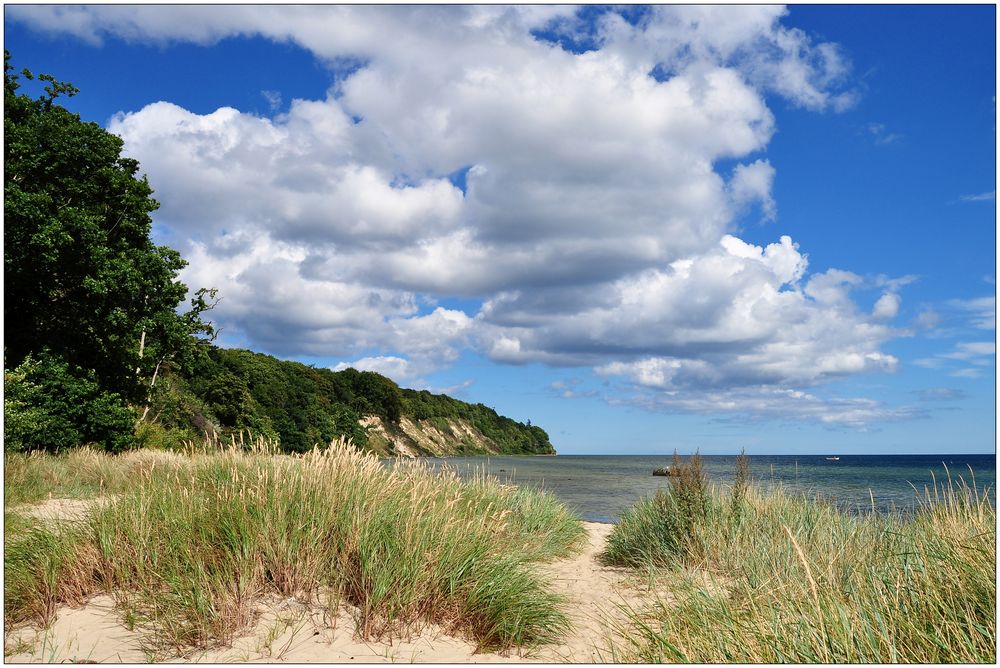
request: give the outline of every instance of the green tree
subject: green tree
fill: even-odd
[[[72,367],[58,357],[44,353],[29,355],[13,370],[5,371],[4,422],[5,450],[16,451],[41,449],[55,451],[90,443],[98,444],[110,452],[120,451],[130,444],[134,415],[115,394],[102,391],[90,370]]]
[[[139,408],[147,404],[156,373],[163,364],[191,346],[193,334],[211,334],[211,326],[201,321],[201,314],[211,306],[215,291],[199,291],[186,315],[175,312],[188,290],[176,277],[186,263],[176,250],[152,244],[150,213],[158,207],[146,178],[138,176],[139,162],[122,156],[123,141],[94,123],[86,122],[55,102],[61,96],[73,96],[77,89],[46,74],[36,78],[47,84],[37,99],[20,92],[20,78],[37,79],[27,70],[14,74],[5,50],[4,84],[5,184],[4,218],[5,334],[4,368],[15,369],[33,354],[60,360],[69,375],[92,382],[112,401]]]

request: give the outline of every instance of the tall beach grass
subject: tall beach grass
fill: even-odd
[[[51,466],[70,488],[111,489],[116,501],[95,507],[86,523],[44,529],[37,536],[24,532],[6,548],[5,624],[29,618],[46,623],[57,603],[77,601],[82,592],[105,591],[114,596],[125,620],[147,631],[152,645],[177,650],[228,642],[254,624],[256,603],[269,594],[333,608],[344,602],[355,612],[359,632],[366,637],[405,633],[431,621],[472,637],[483,648],[499,650],[551,641],[568,628],[561,601],[531,569],[531,563],[571,553],[583,539],[583,525],[548,494],[503,485],[485,476],[464,483],[447,471],[437,474],[418,462],[389,466],[341,441],[301,456],[277,455],[262,442],[253,447],[204,448],[186,455],[150,453],[113,457],[91,452],[91,474],[69,474],[57,456],[17,462],[11,473],[31,491],[8,493],[28,499],[59,486],[35,470]],[[43,573],[29,566],[39,554],[54,555]]]
[[[749,663],[806,662],[837,663],[994,663],[996,659],[996,514],[989,495],[960,479],[949,479],[922,494],[916,512],[910,515],[846,514],[825,503],[775,490],[766,493],[742,482],[732,495],[716,489],[705,491],[706,512],[702,517],[678,516],[677,489],[643,501],[628,512],[611,535],[603,558],[612,563],[651,568],[669,583],[669,593],[649,609],[631,610],[615,650],[617,660],[650,662]]]
[[[40,451],[28,453],[6,453],[4,457],[4,506],[35,502],[51,496],[62,498],[84,498],[97,496],[110,487],[116,487],[125,482],[129,474],[123,459],[111,457],[102,452],[89,447],[80,447],[56,456]],[[135,459],[137,453],[130,453],[129,460]]]

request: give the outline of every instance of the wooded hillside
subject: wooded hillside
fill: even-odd
[[[405,416],[416,422],[464,419],[506,454],[551,454],[555,452],[544,429],[517,422],[482,404],[469,404],[445,395],[401,388],[392,380],[374,372],[351,369],[336,372],[245,350],[212,347],[187,373],[168,372],[157,390],[144,432],[149,439],[200,439],[206,430],[224,434],[246,431],[279,440],[284,450],[298,453],[346,434],[361,448],[369,447],[369,437],[359,421],[366,416],[376,416],[393,425]],[[475,454],[458,442],[454,452]]]

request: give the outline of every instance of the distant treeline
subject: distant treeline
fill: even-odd
[[[368,448],[368,437],[359,420],[373,415],[396,425],[404,416],[414,420],[464,419],[508,454],[546,454],[554,452],[546,432],[538,426],[526,425],[500,415],[484,404],[469,404],[445,395],[400,388],[395,382],[375,372],[348,369],[336,372],[245,350],[211,347],[186,373],[169,372],[156,392],[146,431],[147,439],[199,439],[206,430],[227,433],[244,431],[278,440],[287,452],[301,452],[344,435],[360,447]]]

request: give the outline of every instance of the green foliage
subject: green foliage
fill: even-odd
[[[733,486],[730,499],[730,504],[734,521],[738,523],[742,515],[746,497],[749,489],[751,480],[750,467],[750,461],[744,450],[737,458],[736,463],[736,469]]]
[[[13,580],[5,589],[5,622],[33,619],[45,624],[57,605],[93,588],[113,594],[122,615],[137,621],[150,646],[177,649],[226,643],[255,623],[254,608],[262,596],[278,595],[327,605],[335,615],[340,600],[349,602],[363,637],[403,633],[429,621],[451,626],[474,637],[483,648],[500,649],[549,641],[568,627],[561,601],[532,567],[534,563],[574,553],[585,533],[579,521],[549,494],[502,485],[485,476],[466,483],[416,462],[386,467],[376,458],[341,443],[300,456],[273,455],[265,443],[248,452],[238,447],[185,457],[174,453],[134,451],[115,456],[80,450],[56,457],[41,454],[9,456],[5,489],[44,476],[67,482],[68,464],[101,474],[115,496],[114,502],[95,505],[87,525],[64,535],[48,529],[5,544],[5,562]]]
[[[663,566],[679,563],[701,554],[703,550],[697,530],[709,520],[715,509],[701,463],[700,455],[696,453],[685,465],[675,453],[671,469],[680,473],[672,477],[669,490],[658,490],[654,496],[644,499],[625,511],[609,536],[601,559],[609,564],[631,566]]]
[[[55,103],[61,95],[74,95],[78,90],[45,74],[36,77],[49,85],[38,99],[19,92],[22,79],[36,79],[27,69],[15,75],[5,51],[4,86],[4,236],[5,321],[13,326],[6,328],[4,368],[13,370],[31,357],[40,362],[42,353],[61,360],[71,372],[65,375],[70,384],[59,397],[49,383],[43,392],[28,391],[19,398],[22,422],[14,431],[21,447],[66,447],[92,441],[121,448],[132,427],[121,429],[119,438],[107,435],[107,428],[123,414],[122,403],[145,405],[152,379],[167,360],[188,355],[196,335],[211,334],[211,326],[201,321],[201,314],[211,306],[214,290],[199,291],[192,300],[192,309],[181,316],[175,312],[188,289],[175,279],[185,263],[175,250],[152,244],[150,213],[158,207],[146,178],[138,176],[139,163],[121,155],[123,140]],[[80,394],[94,414],[62,402]],[[42,442],[33,441],[45,423],[55,431]],[[47,400],[43,405],[30,403],[36,398]]]
[[[377,373],[368,371],[360,371],[349,368],[333,375],[335,390],[359,415],[378,415],[393,423],[398,422],[402,413],[402,400],[400,388],[391,380]]]
[[[82,595],[93,587],[93,582],[88,583],[81,592],[70,574],[79,570],[79,560],[83,553],[79,550],[80,532],[60,526],[50,527],[36,525],[11,535],[5,535],[4,558],[4,597],[5,627],[29,620],[36,620],[46,626],[54,619],[57,608],[61,603],[80,603]],[[69,595],[76,589],[77,596]]]
[[[135,414],[116,393],[103,392],[93,371],[69,364],[44,350],[36,357],[29,355],[13,370],[4,373],[4,449],[12,452],[38,449],[56,451],[85,444],[96,444],[111,452],[116,452],[130,446]]]
[[[672,486],[671,491],[685,530],[688,535],[693,534],[693,527],[698,523],[703,522],[711,509],[711,500],[708,491],[708,483],[702,468],[700,455],[697,451],[691,458],[689,462],[680,466],[679,474],[670,478]]]
[[[243,350],[211,348],[185,381],[193,397],[204,405],[222,432],[247,431],[280,441],[283,449],[289,452],[304,452],[316,445],[324,445],[344,435],[360,447],[367,445],[367,435],[358,422],[363,414],[376,414],[385,417],[399,414],[398,388],[391,380],[370,372],[338,373]]]
[[[153,246],[149,238],[151,220],[148,213],[158,208],[146,179],[137,178],[138,162],[121,157],[122,140],[54,103],[60,93],[73,94],[72,87],[54,82],[46,96],[36,99],[17,93],[19,83],[5,54],[5,320],[19,324],[6,332],[5,363],[16,367],[28,354],[46,347],[59,353],[71,364],[93,370],[101,387],[138,403],[142,398],[142,383],[135,373],[141,332],[182,300],[187,288],[173,279],[184,264],[176,250]],[[34,78],[25,70],[23,77]]]
[[[203,438],[206,432],[210,433],[217,430],[217,421],[204,401],[192,393],[188,383],[182,374],[168,367],[161,376],[151,396],[150,410],[145,421],[137,427],[137,437],[145,431],[152,433],[154,427],[158,427],[174,434],[177,439],[197,441]],[[259,434],[270,438],[270,431],[260,425]]]
[[[849,515],[819,501],[787,494],[779,488],[765,493],[747,485],[739,505],[727,504],[719,492],[711,492],[713,512],[694,528],[697,559],[667,560],[654,576],[669,582],[670,594],[649,609],[632,611],[629,621],[619,629],[622,642],[614,651],[619,662],[657,663],[667,661],[712,664],[815,663],[838,664],[929,663],[996,663],[996,514],[989,494],[950,480],[932,495],[927,494],[915,515]],[[645,544],[656,541],[654,535],[646,533]],[[632,533],[636,542],[645,537],[637,530]],[[630,565],[647,566],[646,560]]]
[[[278,441],[285,452],[304,452],[316,445],[325,445],[343,435],[360,448],[374,447],[358,420],[367,416],[378,416],[391,425],[404,417],[429,421],[447,434],[447,419],[465,419],[503,452],[511,454],[554,453],[545,430],[513,421],[480,404],[472,405],[447,396],[399,388],[393,381],[377,373],[352,369],[335,372],[244,350],[206,347],[203,355],[190,365],[190,370],[183,373],[168,371],[153,397],[149,419],[167,428],[194,434],[217,431],[223,435],[244,431]],[[460,442],[455,448],[460,454],[482,454],[482,449],[470,442]]]
[[[181,451],[191,443],[196,441],[202,436],[190,430],[182,429],[168,429],[157,423],[142,421],[135,428],[134,443],[137,448],[153,450]]]
[[[654,496],[641,500],[624,512],[609,536],[601,558],[606,564],[639,567],[650,565],[667,565],[676,560],[682,550],[685,530],[675,497],[668,491],[658,490]]]

